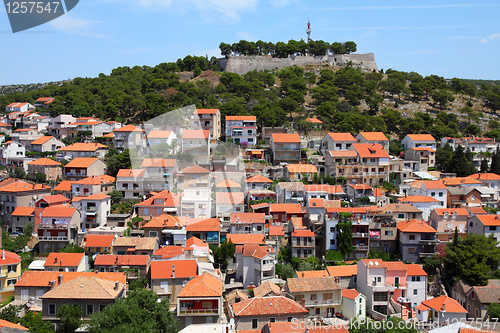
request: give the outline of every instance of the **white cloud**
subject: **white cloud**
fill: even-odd
[[[63,32],[81,36],[99,38],[107,38],[110,36],[93,32],[97,22],[74,17],[70,14],[66,14],[54,20],[49,22],[52,27],[57,30]]]
[[[493,41],[499,39],[500,39],[500,33],[494,33],[496,34],[492,34],[485,38],[483,38],[479,41],[482,43],[488,43],[489,41]]]
[[[237,36],[243,40],[252,41],[256,41],[259,39],[250,33],[248,32],[240,32],[236,34],[238,35]]]

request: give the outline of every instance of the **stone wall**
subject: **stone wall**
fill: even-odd
[[[266,70],[274,70],[292,66],[318,65],[327,64],[331,66],[336,66],[341,67],[352,61],[353,67],[358,67],[370,71],[378,71],[373,52],[366,54],[347,54],[316,56],[290,56],[287,58],[274,58],[270,56],[230,56],[228,59],[224,58],[218,60],[217,66],[219,71],[226,71],[242,75],[253,70],[261,71]]]

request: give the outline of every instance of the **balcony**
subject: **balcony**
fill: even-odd
[[[435,239],[421,239],[420,242],[420,244],[425,244],[432,245],[437,243],[438,241]]]
[[[219,310],[217,309],[182,309],[184,310],[179,310],[179,315],[182,316],[202,316],[211,315],[209,316],[215,315],[219,315]]]
[[[38,225],[38,229],[52,229],[67,230],[69,226],[70,225],[66,223],[52,224],[44,224],[42,223]]]
[[[327,300],[320,300],[306,301],[305,303],[305,307],[311,307],[326,306],[330,306],[341,305],[341,301],[339,300],[334,299],[331,299]]]
[[[298,148],[284,147],[275,147],[274,150],[277,151],[299,151],[302,149]]]
[[[292,242],[292,246],[295,247],[315,247],[315,246],[314,242],[305,243],[303,242]]]
[[[355,238],[367,238],[369,237],[369,233],[363,233],[355,232],[357,233],[352,233],[352,237]]]
[[[98,208],[97,210],[97,207],[87,206],[86,209],[87,212],[97,212]]]
[[[434,252],[420,252],[419,256],[422,257],[431,257],[436,253]]]
[[[366,251],[370,248],[369,247],[368,245],[355,245],[354,248],[355,250],[362,251]]]
[[[38,239],[40,241],[68,241],[68,237],[66,236],[39,236]]]

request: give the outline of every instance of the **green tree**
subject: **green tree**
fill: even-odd
[[[448,143],[443,147],[438,147],[436,150],[436,164],[437,168],[443,172],[447,172],[445,173],[451,172],[451,167],[450,163],[454,153],[453,149]]]
[[[424,259],[423,265],[423,269],[425,270],[427,274],[432,275],[433,275],[437,274],[437,270],[441,265],[443,261],[441,257],[438,255],[433,255],[432,257],[428,257]]]
[[[26,177],[26,173],[24,169],[20,167],[15,167],[14,172],[14,176],[19,179],[24,179]]]
[[[285,263],[287,264],[279,264],[275,265],[275,271],[277,276],[281,279],[287,280],[285,279],[296,277],[295,269],[293,267],[290,263]]]
[[[219,246],[218,247],[214,245],[210,244],[210,249],[212,250],[214,257],[214,262],[220,266],[218,267],[222,269],[221,270],[225,272],[229,263],[229,259],[234,257],[235,251],[235,247],[234,242],[233,244],[231,240],[227,240]]]
[[[487,310],[489,319],[500,319],[500,303],[492,303],[488,306]]]
[[[455,98],[454,97],[450,92],[443,90],[435,90],[432,94],[432,98],[434,102],[434,103],[438,104],[441,110],[445,109],[448,105],[448,103],[453,102]]]
[[[121,298],[106,307],[99,313],[94,314],[88,324],[90,333],[141,332],[174,333],[179,331],[179,323],[170,310],[170,304],[168,299],[161,299],[152,291],[143,289],[130,292],[127,298]]]
[[[29,311],[20,319],[19,324],[29,329],[29,333],[54,333],[54,325],[49,322],[42,320],[42,313],[40,312],[36,314],[30,311]]]
[[[490,172],[500,175],[500,153],[498,150],[492,154],[492,159],[491,163]]]
[[[36,182],[41,183],[45,183],[46,181],[46,174],[38,172],[35,174],[35,178]]]
[[[58,250],[58,252],[65,253],[84,253],[84,248],[79,246],[75,244],[69,244],[64,247]]]
[[[19,323],[19,319],[18,315],[22,308],[23,307],[19,306],[7,305],[6,307],[2,308],[2,310],[0,313],[0,319],[1,319],[14,323]]]
[[[122,192],[115,189],[116,190],[112,190],[109,194],[111,198],[111,204],[115,204],[121,202],[119,201],[123,198],[123,194]]]
[[[74,305],[63,304],[59,308],[57,312],[57,316],[60,321],[58,332],[65,333],[74,333],[82,324],[82,320],[80,319],[82,315],[82,307],[78,305]]]
[[[344,259],[351,253],[353,248],[352,243],[352,223],[350,219],[352,218],[352,213],[348,213],[340,212],[339,215],[338,232],[339,230],[338,237],[338,249],[342,255]]]
[[[480,172],[483,173],[487,173],[489,170],[488,160],[485,158],[484,157],[481,161],[480,168]]]
[[[445,249],[444,268],[445,278],[451,281],[461,279],[465,280],[468,284],[477,286],[486,285],[492,273],[496,271],[500,262],[500,248],[497,247],[497,242],[490,233],[489,238],[482,235],[469,235],[463,239],[459,239],[456,245],[452,243],[448,243]]]

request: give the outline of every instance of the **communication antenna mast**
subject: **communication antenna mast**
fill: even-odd
[[[306,31],[307,35],[307,43],[311,42],[310,41],[311,28],[310,27],[310,21],[308,17],[308,22]]]

